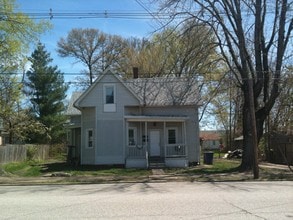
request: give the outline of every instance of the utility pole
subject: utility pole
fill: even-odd
[[[232,90],[231,92],[232,88],[231,89],[232,83],[231,84],[232,79],[231,72],[230,70],[229,77],[229,149],[232,150],[232,100],[231,102],[232,96]]]

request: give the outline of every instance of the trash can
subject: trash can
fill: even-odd
[[[208,165],[213,164],[213,154],[215,153],[208,151],[210,152],[204,152],[204,164],[210,164]]]

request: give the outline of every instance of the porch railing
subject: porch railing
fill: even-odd
[[[145,158],[146,154],[146,149],[145,145],[129,145],[128,147],[128,151],[127,153],[128,157],[133,158]]]
[[[182,144],[170,144],[165,146],[165,156],[168,157],[182,157],[186,156],[186,145]]]
[[[165,157],[185,157],[186,155],[186,145],[184,144],[171,144],[165,146]],[[130,158],[144,158],[148,157],[147,150],[145,145],[129,145],[127,148],[127,156]]]

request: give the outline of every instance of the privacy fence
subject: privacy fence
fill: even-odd
[[[270,147],[268,156],[268,160],[271,162],[280,164],[284,164],[293,165],[293,135],[292,135],[272,134],[270,140]]]
[[[5,146],[0,146],[0,164],[12,162],[16,162],[28,160],[32,159],[37,160],[45,160],[49,158],[49,145],[7,145]]]

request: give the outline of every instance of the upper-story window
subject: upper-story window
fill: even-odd
[[[114,86],[105,86],[105,103],[108,104],[114,104]]]
[[[104,112],[116,112],[116,88],[114,84],[108,84],[104,85],[103,93],[104,95]]]

